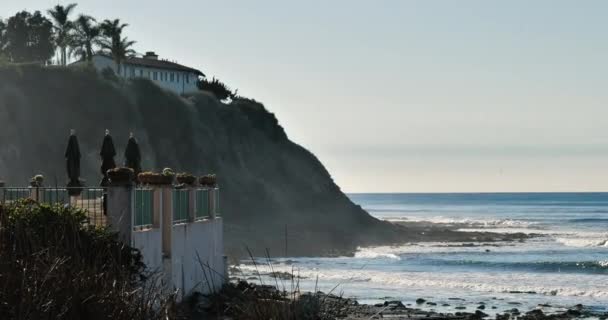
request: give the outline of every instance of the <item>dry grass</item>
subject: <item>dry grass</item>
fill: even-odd
[[[30,200],[23,200],[4,207],[0,206],[0,313],[3,319],[145,319],[167,319],[172,317],[173,298],[162,294],[159,276],[146,274],[141,255],[138,251],[118,241],[116,235],[105,229],[95,228],[86,224],[87,217],[84,211],[59,205],[42,205]]]
[[[299,276],[294,269],[289,273],[275,272],[268,251],[266,253],[266,258],[261,260],[254,258],[249,250],[251,263],[255,265],[257,271],[255,276],[257,284],[240,281],[226,284],[222,291],[210,295],[211,305],[211,311],[222,316],[227,316],[231,319],[240,320],[265,320],[270,319],[303,320],[334,319],[335,317],[323,307],[327,295],[317,292],[316,285],[313,293],[305,293],[300,290]],[[271,270],[267,277],[258,271],[259,262],[264,264],[265,269]],[[266,284],[264,279],[271,282]]]

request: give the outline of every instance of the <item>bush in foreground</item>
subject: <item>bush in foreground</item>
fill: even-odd
[[[22,200],[6,206],[0,206],[0,315],[5,319],[110,319],[114,320],[131,319],[164,319],[170,316],[169,312],[173,304],[169,297],[162,296],[158,277],[146,274],[141,254],[136,250],[118,241],[116,234],[87,224],[87,217],[83,211],[62,205],[43,205],[30,200]]]

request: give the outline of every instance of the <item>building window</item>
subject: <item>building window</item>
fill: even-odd
[[[140,77],[144,78],[143,77],[143,69],[140,69],[139,72]]]
[[[134,78],[136,74],[136,72],[135,68],[131,68],[131,77]]]
[[[189,74],[187,74],[185,75],[186,83],[189,83],[190,81],[189,82],[190,78]]]
[[[176,75],[176,80],[179,84],[180,80],[180,75],[178,72]]]
[[[173,82],[174,82],[175,78],[175,77],[174,73],[170,73],[170,81]]]
[[[153,80],[157,80],[157,72],[155,72],[157,71],[153,72]]]

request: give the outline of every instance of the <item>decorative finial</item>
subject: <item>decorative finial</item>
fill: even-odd
[[[105,133],[106,136],[110,134],[110,130],[108,128],[107,130],[106,128]]]
[[[76,130],[74,129],[70,129],[70,135],[73,136],[76,134]]]
[[[129,137],[132,138],[134,137],[134,133],[132,132],[130,132]]]

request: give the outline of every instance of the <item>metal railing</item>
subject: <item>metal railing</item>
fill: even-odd
[[[87,187],[75,188],[35,187],[2,187],[0,190],[0,203],[5,204],[9,204],[15,201],[23,199],[31,199],[40,203],[51,204],[62,204],[71,206],[85,211],[91,225],[105,226],[107,223],[105,212],[104,199],[105,189],[96,187],[92,188]],[[71,197],[70,193],[79,194]],[[75,192],[77,188],[79,192]]]
[[[207,219],[211,217],[210,202],[210,198],[209,200],[210,194],[209,189],[196,189],[196,204],[195,219]]]
[[[190,209],[190,190],[184,189],[176,189],[172,191],[173,201],[173,223],[175,224],[188,222],[188,218]]]
[[[98,226],[106,226],[108,222],[107,217],[107,196],[106,189],[97,187],[90,188],[86,187],[78,188],[79,194],[75,196],[69,196],[76,191],[69,188],[37,187],[0,187],[0,204],[7,204],[22,199],[32,199],[41,203],[69,205],[82,210],[86,213],[90,224]],[[173,205],[172,220],[174,224],[187,223],[192,213],[194,220],[202,220],[220,216],[219,203],[219,188],[202,188],[194,190],[194,198],[191,202],[191,189],[172,189]],[[153,188],[135,188],[134,193],[134,200],[133,225],[134,229],[143,229],[152,228],[154,224],[154,215],[155,205]]]
[[[220,217],[219,208],[219,188],[202,188],[196,190],[196,202],[195,219],[207,219],[213,217]]]
[[[134,224],[135,229],[141,229],[150,228],[153,226],[154,204],[154,189],[148,188],[136,188],[135,191],[135,201]]]

